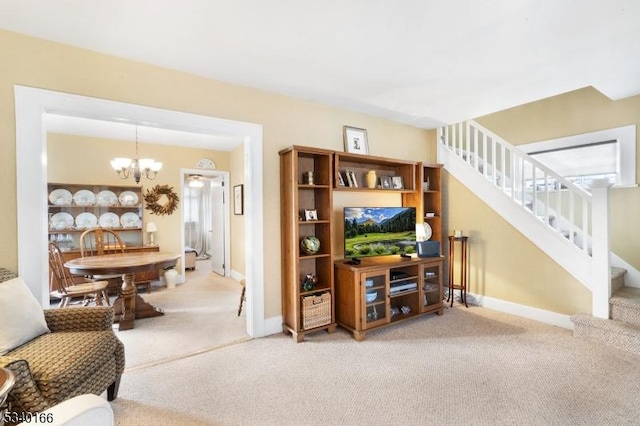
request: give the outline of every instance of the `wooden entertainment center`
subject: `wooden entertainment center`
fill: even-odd
[[[357,341],[363,340],[367,331],[424,314],[431,313],[443,314],[442,257],[420,258],[416,257],[404,258],[397,256],[387,256],[379,258],[363,259],[359,265],[348,264],[345,260],[335,261],[336,297],[336,314],[338,324],[351,331]]]
[[[443,250],[441,186],[441,165],[340,152],[312,147],[292,146],[279,152],[281,181],[282,291],[283,331],[292,335],[296,342],[303,341],[305,334],[322,330],[333,332],[338,324],[351,332],[356,340],[362,340],[368,331],[429,313],[443,314],[443,256],[405,258],[395,255],[361,259],[360,264],[352,265],[343,260],[334,260],[332,239],[334,235],[333,191],[391,193],[401,194],[402,206],[416,208],[416,217],[429,224],[432,240],[440,242],[440,254]],[[393,186],[383,185],[383,177],[402,184]],[[366,182],[371,175],[375,176],[376,184],[369,188]]]

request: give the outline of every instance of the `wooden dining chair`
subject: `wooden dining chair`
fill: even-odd
[[[115,232],[111,230],[99,228],[92,228],[83,232],[80,237],[80,248],[82,257],[95,256],[125,252],[125,245],[119,235]],[[140,286],[146,288],[147,293],[151,293],[151,280],[135,282],[136,287]],[[114,275],[112,276],[103,276],[95,277],[101,279],[109,279],[122,278],[119,276]]]
[[[59,307],[62,308],[69,306],[73,299],[82,298],[82,303],[84,307],[93,302],[98,306],[106,305],[110,306],[109,297],[107,291],[108,281],[92,281],[82,276],[72,275],[64,265],[64,260],[59,246],[54,242],[49,242],[49,263],[52,277],[56,285],[55,296],[60,297],[61,301]]]
[[[125,245],[119,235],[115,231],[99,228],[92,228],[83,232],[80,237],[80,248],[82,257],[111,254],[116,253],[124,253]]]

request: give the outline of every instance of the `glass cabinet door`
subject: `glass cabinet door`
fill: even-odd
[[[365,329],[379,325],[384,324],[388,322],[388,313],[387,276],[387,271],[365,273],[362,275],[361,289],[362,309],[362,328]]]
[[[423,270],[422,302],[422,310],[423,312],[442,305],[442,262],[438,262],[438,264],[424,265]]]

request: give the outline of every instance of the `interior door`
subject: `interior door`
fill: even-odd
[[[225,222],[225,217],[226,201],[224,198],[224,176],[217,176],[211,179],[211,222],[210,238],[211,256],[211,265],[212,271],[225,277],[225,230],[224,226]]]

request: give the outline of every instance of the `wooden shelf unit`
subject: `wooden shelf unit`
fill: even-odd
[[[335,262],[336,322],[342,327],[352,332],[354,339],[360,341],[364,339],[368,331],[426,314],[435,313],[442,315],[444,311],[443,297],[443,257],[421,258],[402,258],[398,256],[383,256],[385,257],[364,258],[359,265],[353,265],[341,260]],[[368,300],[367,293],[375,291],[375,296],[371,295],[372,300]]]
[[[424,222],[428,223],[432,230],[432,235],[430,239],[436,241],[440,241],[440,253],[444,255],[444,240],[442,220],[443,220],[441,175],[442,171],[442,164],[422,164],[422,188],[421,192],[422,198],[422,211]],[[432,212],[434,216],[427,215]]]
[[[334,292],[332,239],[333,193],[333,151],[304,147],[294,146],[280,151],[281,196],[282,280],[283,332],[292,334],[296,343],[304,340],[305,334],[321,330],[334,331],[336,327],[334,311]],[[305,299],[314,297],[328,299],[324,304],[330,303],[328,314],[325,313],[323,324],[305,327],[311,311],[306,308]],[[300,243],[306,236],[315,236],[320,242],[320,250],[314,254],[303,254]],[[311,291],[305,291],[302,286],[308,273],[317,277],[317,283]],[[318,220],[306,220],[305,211],[316,211]],[[305,177],[308,172],[313,172],[314,184],[309,184]]]
[[[334,190],[347,191],[383,191],[388,192],[411,193],[415,192],[417,183],[415,171],[418,163],[416,162],[364,155],[335,152],[334,173],[334,181],[333,179]],[[378,186],[380,183],[380,178],[384,176],[397,176],[402,177],[404,189],[397,189],[367,188],[366,183],[366,173],[372,170],[376,172]],[[338,177],[341,173],[343,177],[348,170],[353,172],[357,181],[358,187],[341,186]]]
[[[442,227],[441,176],[442,165],[339,152],[309,147],[293,146],[279,152],[281,181],[282,289],[283,331],[292,334],[296,342],[304,340],[304,334],[320,330],[334,331],[337,323],[353,332],[357,340],[363,339],[366,331],[420,315],[434,312],[443,313],[442,269],[443,257],[405,259],[395,256],[362,259],[361,265],[348,265],[342,260],[334,261],[332,250],[333,226],[333,191],[358,191],[376,193],[396,193],[402,196],[402,207],[416,207],[417,222],[428,222],[432,229],[432,240],[439,241],[443,254]],[[304,299],[328,292],[331,297],[331,319],[326,325],[304,329]],[[414,291],[390,294],[390,286],[397,282],[390,279],[390,272],[407,268],[417,285]],[[300,242],[304,237],[314,235],[320,240],[320,251],[313,255],[303,255],[300,250]],[[379,184],[381,176],[401,176],[404,189],[382,189]],[[372,279],[380,293],[375,301],[366,304],[365,279]],[[348,170],[354,173],[359,187],[341,186],[338,178]],[[305,276],[310,273],[318,276],[318,283],[311,292],[301,289]],[[376,188],[367,188],[365,174],[372,170],[376,172],[377,182]],[[407,306],[411,312],[391,316],[389,308],[396,305]],[[317,210],[317,220],[305,221],[305,210]],[[313,171],[314,182],[311,186],[305,177],[308,171]],[[367,313],[373,312],[373,306],[377,314],[367,320]],[[434,217],[425,218],[426,212],[434,212]],[[424,188],[428,180],[430,188]]]

